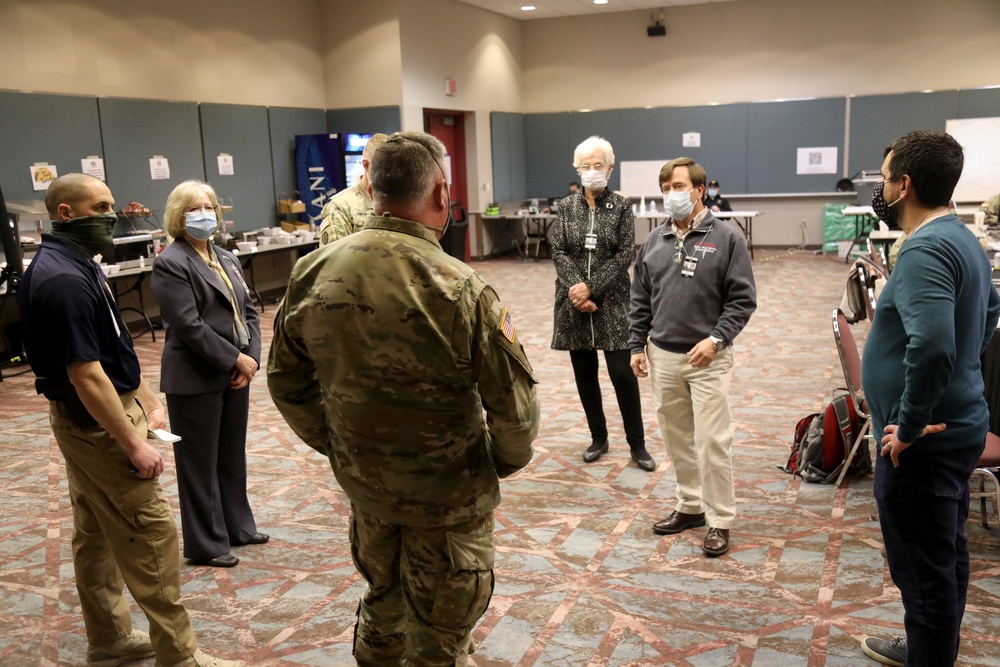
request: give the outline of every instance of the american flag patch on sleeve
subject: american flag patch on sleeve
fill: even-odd
[[[500,327],[501,332],[508,341],[512,343],[514,342],[516,335],[516,327],[508,310],[505,307],[501,318]]]

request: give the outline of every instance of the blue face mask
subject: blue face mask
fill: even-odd
[[[193,238],[199,240],[207,240],[211,238],[215,232],[218,226],[218,221],[214,212],[200,211],[185,213],[185,231]]]
[[[719,194],[719,190],[715,188],[710,188],[707,190],[709,198],[714,198]]]

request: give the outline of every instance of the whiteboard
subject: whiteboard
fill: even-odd
[[[670,158],[659,160],[635,161],[621,161],[620,166],[620,190],[626,192],[629,197],[657,197],[662,196],[659,184],[659,173],[662,167],[668,162]]]
[[[946,132],[954,137],[963,147],[965,153],[964,170],[952,198],[957,202],[978,203],[984,201],[1000,191],[1000,118],[988,118],[958,119],[946,121]]]

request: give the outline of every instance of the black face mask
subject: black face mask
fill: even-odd
[[[52,235],[63,239],[77,246],[88,258],[104,251],[112,242],[113,229],[117,221],[117,215],[113,213],[86,216],[62,221],[53,221],[51,225]]]
[[[891,204],[888,204],[883,197],[883,192],[885,180],[876,185],[873,191],[871,202],[874,213],[881,220],[891,229],[899,229],[898,218],[898,209],[892,208],[900,201],[901,197]]]

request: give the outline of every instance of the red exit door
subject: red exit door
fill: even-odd
[[[424,121],[425,131],[440,140],[445,146],[450,159],[451,182],[450,193],[453,205],[457,204],[467,211],[467,187],[464,112],[451,110],[442,110],[424,109]],[[467,235],[464,261],[469,261],[470,254]]]

